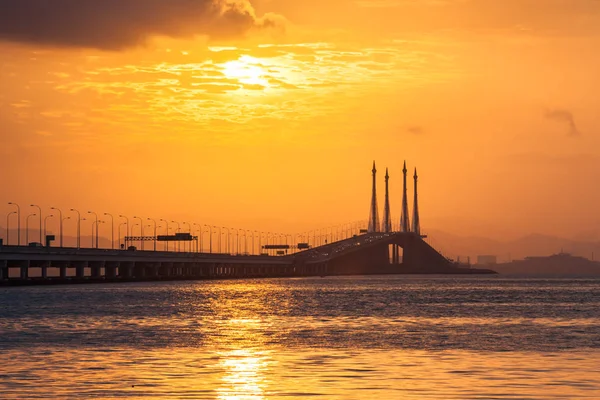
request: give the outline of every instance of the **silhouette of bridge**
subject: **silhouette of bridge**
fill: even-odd
[[[202,248],[197,246],[195,252],[143,251],[126,248],[119,250],[73,248],[42,246],[0,246],[0,283],[5,285],[134,281],[198,279],[227,279],[369,274],[452,274],[493,273],[493,271],[462,268],[447,259],[426,242],[420,232],[418,209],[417,176],[415,169],[414,180],[415,184],[413,222],[411,227],[408,221],[408,215],[406,179],[406,164],[404,168],[404,189],[402,213],[398,232],[392,232],[388,185],[389,176],[386,170],[386,196],[383,228],[379,222],[376,197],[376,169],[373,163],[373,189],[368,228],[348,237],[328,243],[313,237],[313,246],[306,243],[269,245],[260,246],[264,250],[280,248],[287,250],[283,254],[269,255],[263,252],[259,255],[202,252]],[[296,252],[287,255],[288,249]]]

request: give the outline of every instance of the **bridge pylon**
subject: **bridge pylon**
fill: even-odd
[[[384,214],[382,224],[382,228],[383,232],[388,233],[392,232],[392,226],[391,215],[389,195],[389,173],[386,167],[385,184],[385,195]]]
[[[406,161],[404,161],[403,174],[403,188],[402,207],[400,225],[400,232],[406,233],[410,232],[409,211],[408,207],[407,190],[407,174]]]
[[[414,200],[413,211],[412,228],[412,232],[420,236],[420,221],[418,205],[418,179],[417,170],[415,167],[414,178]]]
[[[380,226],[378,210],[376,190],[376,174],[377,172],[375,162],[373,162],[372,177],[372,195],[370,211],[369,218],[368,231],[369,233],[380,232]]]

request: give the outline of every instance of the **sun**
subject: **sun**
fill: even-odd
[[[229,61],[223,64],[222,63],[223,69],[222,71],[225,76],[230,79],[235,79],[242,83],[252,85],[259,85],[267,87],[269,86],[268,79],[266,79],[266,72],[261,65],[257,58],[249,56],[242,56],[237,60]]]

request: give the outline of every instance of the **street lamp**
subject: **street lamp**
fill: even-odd
[[[221,227],[216,227],[218,230],[218,252],[221,253]]]
[[[125,222],[123,222],[119,224],[118,229],[119,244],[123,243],[123,244],[125,243],[121,241],[121,227],[125,225],[127,225],[127,223]],[[127,232],[126,235],[127,237]]]
[[[226,229],[227,231],[227,249],[226,253],[229,253],[230,251],[229,241],[230,229],[226,227],[222,227],[222,229]]]
[[[237,251],[239,254],[240,246],[240,241],[239,230],[235,235],[235,242],[237,245]],[[232,243],[231,246],[231,252],[236,249],[234,245]],[[237,230],[234,228],[230,228],[232,232],[231,235],[232,237],[233,235],[233,233]],[[233,241],[233,239],[230,240]]]
[[[209,244],[210,242],[209,252],[212,253],[212,235],[211,230],[212,232],[212,227],[209,225],[203,224],[203,227],[207,227],[209,232]]]
[[[68,217],[61,218],[61,230],[63,225],[64,227],[64,221],[72,219],[71,218],[70,216]]]
[[[29,218],[33,216],[37,216],[37,214],[33,213],[35,214],[31,214],[26,217],[26,243],[28,246],[29,242]]]
[[[108,213],[104,213],[105,216],[110,216],[111,218],[111,241],[112,245],[111,247],[114,251],[114,218],[112,214]]]
[[[130,237],[129,223],[129,219],[128,217],[123,215],[119,215],[120,218],[124,218],[126,221],[126,233],[125,237]],[[124,243],[128,241],[125,238]]]
[[[259,250],[257,254],[260,255],[261,253],[261,246],[262,232],[258,231],[253,231],[258,234],[258,250]],[[256,249],[254,246],[254,234],[253,237],[253,248]]]
[[[244,235],[244,255],[248,255],[247,246],[247,238],[248,240],[247,234],[247,230],[242,230]]]
[[[39,227],[39,236],[40,238],[39,243],[42,243],[42,210],[40,206],[32,204],[31,207],[37,207],[39,211],[39,222],[40,220]]]
[[[101,221],[97,220],[92,222],[92,249],[94,246],[94,232],[95,230],[96,239],[95,241],[96,245],[96,249],[98,249],[98,238],[99,224],[101,223],[105,223],[105,221],[99,220]]]
[[[289,249],[291,254],[295,253],[294,252],[294,250],[292,246],[293,244],[293,236],[290,234],[286,234],[286,245],[288,245],[288,236],[290,240],[289,243],[290,248]]]
[[[13,211],[7,214],[7,221],[6,228],[7,234],[6,232],[7,238],[7,243],[5,244],[9,245],[10,230],[9,226],[10,220],[10,215],[14,214],[18,214],[17,213],[16,211]]]
[[[177,228],[176,233],[179,232],[180,232],[180,223],[175,221],[171,221],[171,223],[173,223],[177,224]],[[177,240],[177,251],[180,252],[180,242],[181,241]]]
[[[59,212],[60,224],[59,223],[60,237],[60,246],[62,249],[63,245],[63,216],[62,212],[59,208],[53,207],[49,208],[52,210],[55,210]]]
[[[11,202],[7,203],[10,205],[13,205],[17,207],[17,216],[18,220],[17,229],[17,245],[20,246],[20,219],[21,221],[20,207],[18,204]]]
[[[149,218],[148,217],[148,221],[152,221],[154,224],[154,251],[156,251],[156,247],[157,241],[156,243],[157,233],[157,225],[156,220]]]
[[[94,212],[90,211],[86,212],[95,216],[96,230],[96,249],[98,249],[98,215]],[[92,246],[93,248],[93,243]],[[92,226],[94,226],[93,224]]]
[[[166,236],[170,235],[169,234],[169,224],[168,220],[161,219],[158,221],[165,222],[166,226]],[[169,242],[167,239],[165,242],[165,246],[167,253],[169,250]]]
[[[190,223],[186,222],[182,222],[182,226],[183,225],[187,224],[189,228],[189,232],[191,236],[191,227]],[[190,250],[189,250],[191,253],[191,241],[189,244]],[[185,251],[185,241],[184,243],[184,253]]]
[[[49,215],[47,215],[44,219],[44,238],[48,237],[47,236],[47,219],[55,216],[52,214]]]
[[[240,246],[239,241],[240,235],[240,231],[243,231],[244,233],[245,242],[246,240],[245,230],[241,229],[237,229],[237,250],[238,256],[240,253]]]
[[[144,250],[144,234],[143,225],[143,221],[141,217],[134,216],[133,219],[139,219],[140,221],[140,234],[141,250]]]
[[[81,218],[81,221],[87,221],[87,218]],[[92,249],[93,247],[93,234],[92,236]],[[92,228],[93,230],[93,225]]]
[[[202,226],[199,224],[193,223],[192,225],[195,227],[199,227],[195,229],[194,232],[195,234],[198,230],[199,229],[200,231],[200,236],[196,235],[197,237],[196,247],[196,251],[197,253],[201,252],[202,242]]]

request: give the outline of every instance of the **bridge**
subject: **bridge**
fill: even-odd
[[[445,258],[414,233],[398,233],[367,233],[293,254],[283,256],[214,254],[210,253],[194,253],[62,248],[32,248],[24,246],[5,246],[0,249],[0,284],[10,285],[64,283],[117,282],[169,280],[230,279],[349,275],[358,274],[456,274],[491,273],[491,271],[460,268]],[[403,251],[403,258],[395,257],[401,247]],[[11,270],[18,271],[16,278]],[[32,272],[36,272],[36,277],[32,277]]]
[[[230,247],[227,242],[227,253],[212,253],[212,243],[208,254],[200,244],[193,252],[191,245],[188,252],[156,251],[156,237],[125,238],[132,240],[154,240],[155,244],[153,252],[126,246],[120,249],[82,248],[54,247],[34,243],[34,246],[0,245],[0,285],[106,282],[200,279],[226,279],[369,274],[466,274],[495,272],[461,267],[443,256],[425,241],[426,236],[421,234],[419,222],[416,169],[414,177],[414,201],[412,225],[409,225],[406,180],[406,164],[404,168],[404,190],[401,219],[397,230],[392,229],[388,186],[389,176],[386,169],[386,185],[384,214],[381,226],[378,215],[376,191],[376,169],[373,163],[373,189],[368,228],[327,243],[313,233],[313,246],[306,242],[288,245],[287,240],[290,235],[285,235],[285,244],[268,244],[260,247],[259,256],[239,252],[240,245],[238,233],[238,253],[229,253]],[[198,241],[198,237],[185,233],[162,237],[166,240],[185,238]],[[270,256],[268,250],[285,249]],[[210,231],[211,244],[213,231],[211,226]],[[292,250],[293,254],[287,254],[287,250]],[[325,236],[333,240],[333,235]],[[310,239],[309,235],[300,235]]]

